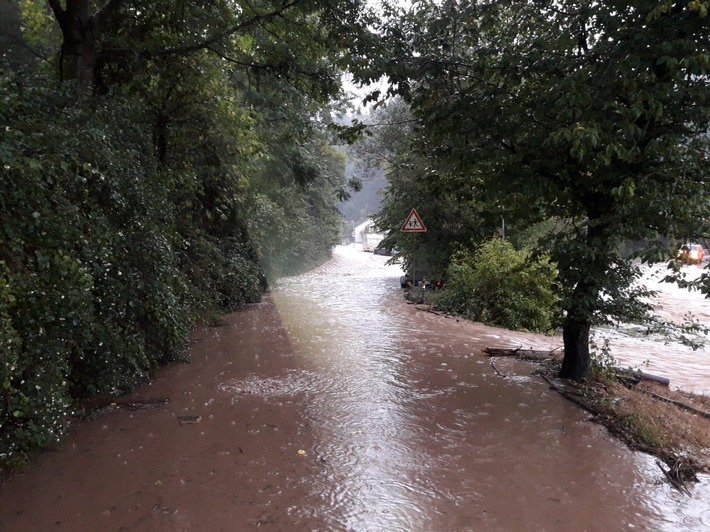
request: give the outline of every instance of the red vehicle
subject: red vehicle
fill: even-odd
[[[692,264],[696,264],[702,262],[704,255],[704,251],[701,245],[697,244],[684,244],[680,249],[678,253],[678,257],[684,262]]]

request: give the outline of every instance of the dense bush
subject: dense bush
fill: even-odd
[[[448,270],[448,277],[445,289],[433,297],[432,302],[439,308],[485,323],[517,330],[548,332],[553,326],[553,318],[557,299],[553,287],[556,276],[555,268],[545,259],[533,259],[526,252],[516,251],[507,240],[493,239],[484,243],[476,252],[460,251],[455,254]]]
[[[248,246],[234,238],[220,239],[203,237],[190,240],[188,260],[192,283],[200,289],[200,293],[209,296],[209,300],[203,302],[206,309],[215,308],[226,311],[237,309],[245,304],[259,301],[266,284],[261,270]]]
[[[168,353],[178,351],[193,321],[180,273],[174,266],[166,234],[160,230],[166,212],[163,188],[154,183],[155,168],[149,153],[150,138],[139,120],[129,126],[128,119],[140,116],[140,110],[115,98],[110,107],[96,101],[87,107],[71,93],[47,89],[41,80],[5,75],[0,82],[0,116],[5,127],[0,140],[2,159],[0,254],[4,263],[2,315],[7,322],[12,350],[2,350],[4,372],[0,419],[0,461],[12,463],[22,460],[28,452],[61,434],[73,399],[95,393],[114,393],[126,390],[150,371]]]
[[[141,103],[117,96],[77,98],[70,86],[58,91],[42,80],[15,75],[0,75],[0,160],[0,343],[0,466],[20,463],[34,450],[59,436],[65,429],[75,400],[95,394],[116,394],[127,390],[148,376],[158,364],[178,357],[199,314],[210,308],[229,310],[259,299],[264,284],[258,263],[247,243],[233,237],[215,238],[197,217],[185,225],[184,212],[172,199],[176,184],[157,164],[152,148],[152,132]]]
[[[38,76],[0,73],[0,275],[0,468],[22,463],[32,452],[60,436],[68,427],[76,400],[98,394],[119,394],[147,378],[157,365],[180,357],[188,335],[199,318],[235,309],[260,299],[268,279],[296,272],[326,259],[338,237],[339,221],[335,204],[343,173],[342,164],[315,130],[310,144],[300,137],[284,138],[283,122],[276,122],[279,142],[271,141],[265,126],[255,131],[242,103],[227,84],[206,83],[205,96],[177,106],[191,119],[173,118],[177,124],[169,132],[156,126],[155,102],[127,91],[101,95],[79,95],[70,84],[59,86]],[[285,158],[281,154],[290,143],[298,157]]]

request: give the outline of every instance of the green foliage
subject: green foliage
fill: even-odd
[[[118,11],[101,11],[100,33],[91,32],[88,48],[96,50],[96,64],[82,64],[78,83],[57,84],[39,77],[0,73],[0,213],[0,342],[0,467],[21,463],[33,450],[60,436],[67,427],[75,400],[98,393],[118,394],[143,381],[158,364],[180,357],[187,336],[198,318],[232,310],[259,300],[269,278],[300,271],[326,259],[339,236],[338,195],[343,189],[343,158],[330,148],[317,113],[340,88],[335,56],[346,48],[336,31],[359,7],[312,3],[244,5],[219,1],[209,6],[184,4],[180,13],[171,2],[123,2]],[[25,39],[58,55],[57,29],[47,25],[47,3],[24,0]],[[64,66],[79,58],[65,49]],[[94,94],[78,90],[94,79]],[[87,23],[72,17],[68,25]],[[65,69],[65,78],[78,74]]]
[[[560,9],[558,2],[417,2],[413,9],[394,10],[379,26],[384,52],[357,76],[375,80],[374,70],[390,79],[390,93],[400,94],[410,104],[417,128],[412,151],[423,155],[418,168],[426,168],[437,184],[451,184],[452,197],[465,201],[472,196],[479,201],[478,215],[484,220],[496,214],[524,225],[555,219],[564,227],[542,246],[558,267],[563,327],[584,336],[590,323],[630,311],[635,321],[641,309],[633,303],[637,293],[630,289],[631,257],[622,257],[618,249],[627,241],[657,242],[660,237],[694,237],[708,234],[707,208],[710,194],[707,183],[710,160],[702,155],[709,150],[710,98],[706,81],[710,69],[709,36],[702,3],[653,2],[630,6],[611,1],[596,2],[573,10]],[[577,339],[564,350],[570,366],[584,372],[587,355],[577,351],[589,338]],[[658,257],[658,245],[639,254],[644,258]],[[584,377],[570,370],[571,378]],[[437,190],[427,183],[426,191]]]
[[[37,53],[46,58],[50,57],[61,43],[61,37],[59,29],[56,24],[50,8],[47,2],[40,0],[17,0],[17,8],[21,15],[21,26],[23,39],[32,49],[34,53]]]
[[[622,419],[625,430],[632,434],[647,446],[660,446],[664,444],[664,434],[657,421],[645,415],[634,414],[630,414]]]
[[[155,178],[156,170],[150,150],[150,132],[141,121],[142,108],[119,98],[86,106],[71,93],[44,88],[40,79],[4,76],[0,83],[0,114],[6,127],[0,140],[3,162],[0,204],[3,215],[0,226],[0,255],[4,263],[4,315],[10,323],[12,349],[2,352],[2,367],[13,369],[3,378],[5,399],[0,404],[0,422],[2,426],[2,462],[17,463],[31,450],[61,435],[73,399],[96,393],[119,393],[145,378],[159,362],[178,356],[196,317],[192,294],[175,256],[173,246],[177,239],[164,184]]]
[[[222,311],[233,311],[249,303],[259,302],[265,283],[262,272],[248,245],[235,238],[225,238],[221,239],[202,237],[193,239],[189,246],[189,254],[184,254],[192,282],[203,296],[202,306],[207,309],[218,309]]]
[[[280,118],[282,124],[290,124],[291,128],[283,127],[278,131],[264,131],[263,166],[255,171],[252,180],[253,200],[249,207],[249,234],[257,249],[262,268],[269,279],[300,273],[325,261],[340,238],[340,216],[336,207],[344,183],[345,163],[343,154],[329,146],[323,133],[318,130],[303,111],[295,113],[300,107],[293,99],[288,107],[265,110],[260,119],[261,125],[275,115]]]
[[[340,222],[335,206],[344,184],[342,163],[328,146],[320,122],[313,117],[338,89],[332,62],[324,54],[327,43],[339,39],[307,15],[314,9],[332,24],[341,23],[329,16],[348,16],[329,5],[250,5],[242,9],[220,1],[207,8],[187,4],[182,11],[164,19],[150,15],[156,10],[170,11],[171,2],[143,9],[128,6],[104,28],[105,38],[100,50],[106,61],[100,81],[106,85],[121,84],[141,95],[153,111],[153,137],[158,159],[174,178],[173,200],[180,208],[178,223],[186,242],[181,254],[192,283],[227,297],[217,297],[219,304],[227,309],[254,299],[252,288],[265,284],[260,271],[257,283],[225,285],[231,279],[261,269],[268,279],[295,273],[326,260],[337,241]],[[231,273],[226,263],[218,258],[223,253],[236,258],[240,274]],[[143,53],[124,58],[115,51],[141,45]],[[257,25],[261,11],[283,11],[280,17],[268,17]],[[140,44],[132,36],[141,33]]]
[[[442,278],[447,268],[451,256],[460,246],[489,237],[499,227],[500,219],[497,213],[487,214],[482,207],[480,191],[473,185],[478,182],[477,176],[461,175],[446,164],[440,166],[426,152],[427,146],[420,146],[421,136],[411,112],[403,101],[395,100],[387,107],[378,111],[371,120],[378,125],[372,127],[372,135],[357,151],[359,158],[371,166],[382,166],[389,185],[385,190],[380,212],[374,218],[379,228],[388,233],[383,245],[392,248],[396,248],[406,270],[411,271],[412,267],[433,277]],[[399,230],[412,208],[416,208],[428,230],[424,234],[405,234]]]
[[[545,258],[532,259],[527,252],[516,251],[509,242],[499,239],[491,239],[481,245],[475,253],[460,251],[454,255],[448,271],[446,288],[432,297],[432,302],[441,309],[459,314],[471,319],[493,325],[514,329],[541,332],[548,332],[553,328],[557,299],[554,289],[556,271],[553,265]]]
[[[57,91],[45,87],[42,79],[17,76],[0,77],[0,115],[6,127],[1,134],[0,243],[0,316],[3,346],[0,358],[2,394],[0,402],[0,462],[11,465],[22,462],[32,450],[60,436],[66,427],[74,400],[97,393],[122,393],[146,378],[158,364],[178,357],[199,314],[214,308],[228,311],[259,298],[264,285],[258,262],[245,241],[223,233],[238,207],[225,188],[213,185],[211,201],[223,215],[183,217],[185,205],[205,200],[205,187],[194,187],[189,199],[176,174],[159,168],[152,147],[151,125],[142,104],[115,95],[110,98],[77,99],[71,89]],[[174,202],[178,189],[182,201]],[[207,234],[223,232],[221,238]]]
[[[601,381],[614,381],[616,378],[616,372],[617,362],[610,351],[610,344],[608,339],[604,339],[603,345],[599,346],[593,341],[590,342],[590,372],[593,379]]]

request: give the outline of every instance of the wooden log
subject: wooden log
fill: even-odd
[[[488,347],[484,349],[484,353],[488,354],[490,356],[516,356],[515,350],[504,348],[494,348]]]
[[[513,356],[523,358],[527,357],[534,358],[549,358],[553,356],[553,351],[546,350],[524,349],[520,347],[516,348],[504,348],[486,347],[483,352],[491,356],[501,357],[506,356]]]
[[[647,373],[641,371],[615,367],[614,370],[617,374],[624,376],[629,377],[640,380],[651,381],[656,382],[665,386],[669,386],[670,382],[668,378]]]

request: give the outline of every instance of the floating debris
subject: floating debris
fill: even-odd
[[[193,424],[197,423],[201,421],[201,416],[197,415],[188,415],[184,416],[178,416],[177,418],[180,425],[189,424]]]

